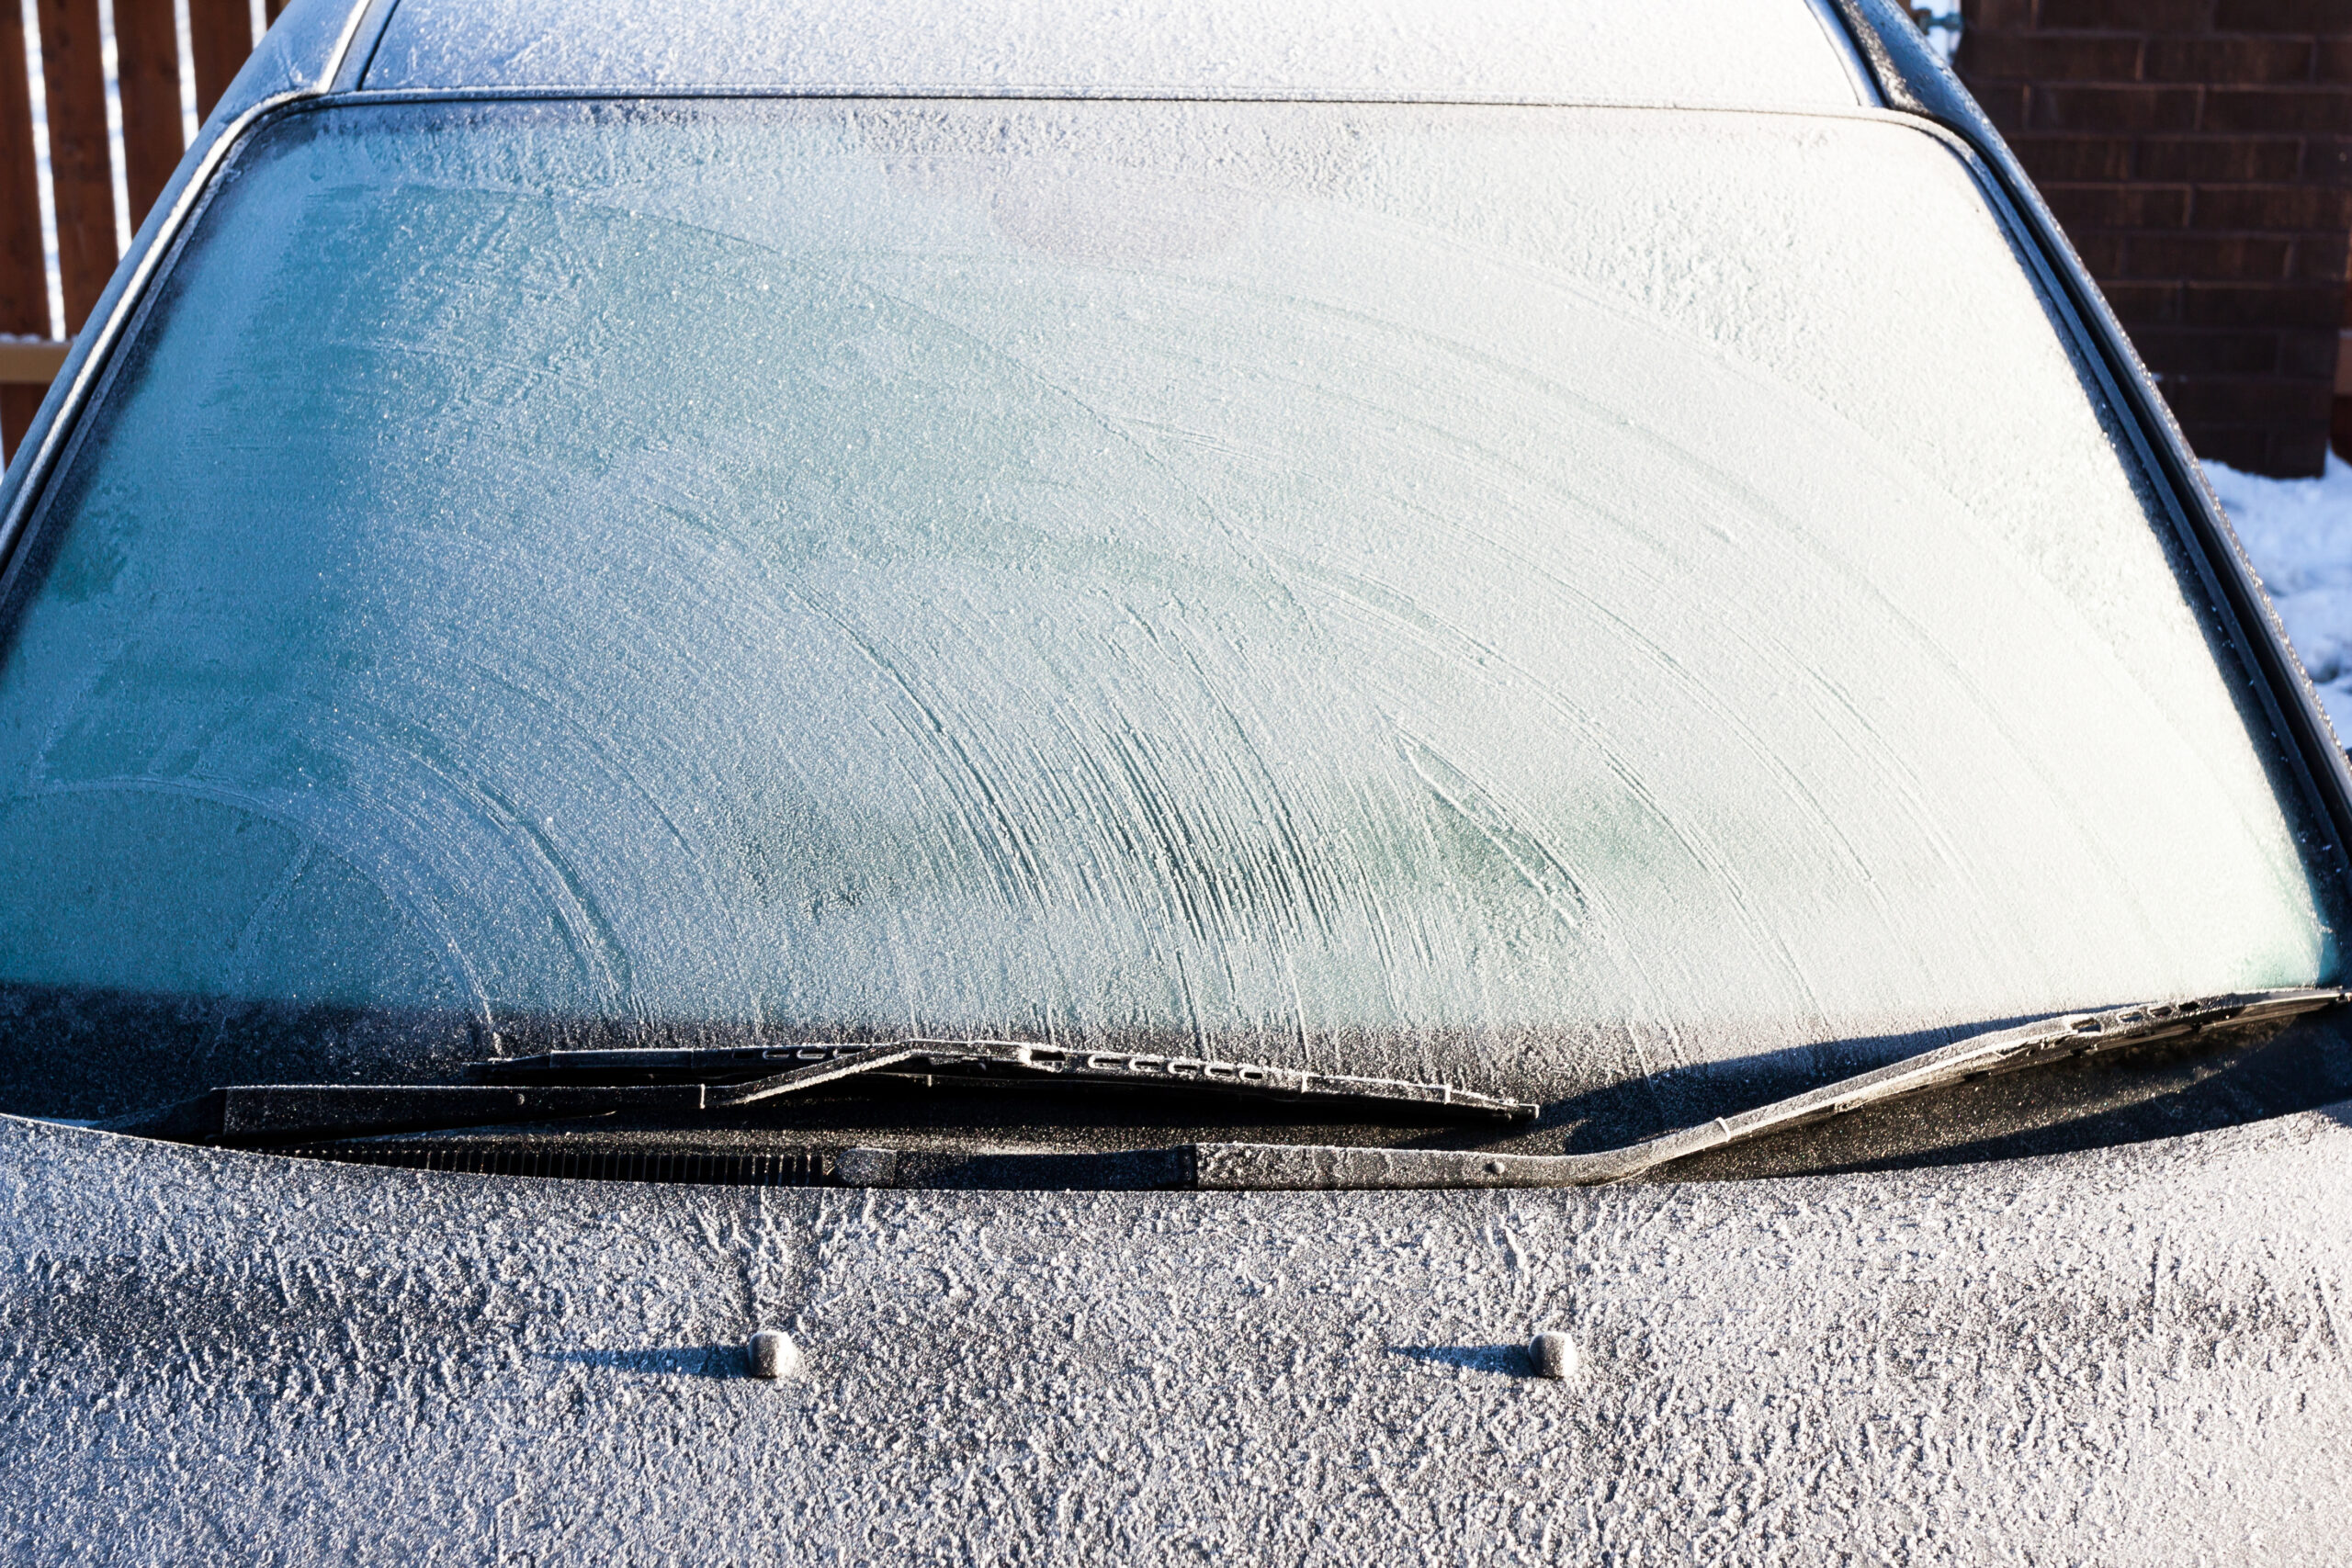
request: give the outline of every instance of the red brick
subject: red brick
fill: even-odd
[[[2027,134],[2010,137],[2010,146],[2030,175],[2038,182],[2120,181],[2130,176],[2132,169],[2134,142],[2123,138],[2093,138]],[[2290,144],[2290,158],[2301,150]]]
[[[2133,82],[2140,76],[2141,39],[2122,35],[2056,35],[2045,33],[1996,34],[1972,40],[1968,66],[1972,77],[2038,84],[2058,81]]]
[[[2333,382],[2316,379],[2290,380],[2275,376],[2211,377],[2165,374],[2161,380],[2165,400],[2184,423],[2197,421],[2275,426],[2280,423],[2305,422],[2324,427],[2332,410]]]
[[[2278,334],[2279,371],[2286,376],[2328,380],[2332,387],[2340,349],[2341,333],[2331,330],[2304,329]]]
[[[1962,0],[1962,13],[1965,25],[1961,39],[1963,58],[1973,38],[1979,34],[2034,27],[2033,0]]]
[[[2184,317],[2184,288],[2177,281],[2160,281],[2100,279],[2101,290],[2119,320],[2136,332],[2142,328],[2179,322]]]
[[[2041,0],[2038,17],[2039,26],[2049,28],[2114,29],[2141,32],[2200,31],[2211,28],[2218,0]]]
[[[2061,85],[2031,89],[2028,118],[2036,129],[2087,130],[2183,130],[2198,129],[2200,94],[2199,89],[2176,87]]]
[[[1963,0],[1970,28],[1962,44],[1960,69],[2000,125],[2146,355],[2199,451],[2262,472],[2308,471],[2325,453],[2340,323],[2352,318],[2352,0]],[[2352,446],[2352,399],[2346,400],[2341,433]]]
[[[2199,128],[2209,131],[2352,131],[2352,90],[2332,87],[2278,88],[2215,88],[2206,91]]]
[[[2352,32],[2352,0],[2218,0],[2212,11],[2214,30],[2262,34]]]
[[[2138,141],[2134,170],[2138,178],[2150,181],[2290,183],[2305,176],[2305,142],[2295,139],[2152,137]]]
[[[2228,38],[2209,35],[2190,38],[2168,37],[2148,40],[2144,51],[2143,75],[2150,81],[2240,85],[2301,83],[2312,77],[2315,47],[2312,39]]]
[[[2340,286],[2306,282],[2256,284],[2191,281],[2183,285],[2182,321],[2197,325],[2283,328],[2337,325],[2341,320],[2342,292]]]
[[[2267,375],[2280,368],[2279,342],[2276,334],[2238,331],[2174,331],[2146,328],[2132,333],[2133,343],[2151,369],[2168,375]]]
[[[2183,419],[2183,426],[2196,453],[2205,459],[2223,463],[2246,472],[2267,473],[2271,448],[2267,431],[2240,427],[2201,428]]]
[[[2086,231],[2069,230],[2068,234],[2086,269],[2096,278],[2123,276],[2124,238],[2120,235],[2095,230]]]
[[[2007,136],[2022,128],[2027,120],[2030,89],[2021,85],[1970,84],[1972,95],[1996,128]]]
[[[2296,240],[2287,276],[2295,278],[2340,282],[2346,278],[2347,233],[2340,232],[2307,234]]]
[[[2306,141],[2300,175],[2307,183],[2333,186],[2352,186],[2352,140],[2331,137],[2313,137]]]
[[[2352,190],[2330,186],[2283,185],[2198,187],[2188,220],[2196,228],[2278,231],[2317,231],[2340,232],[2352,229]]]
[[[2315,477],[2323,473],[2328,448],[2328,431],[2323,426],[2308,431],[2274,430],[2271,434],[2271,450],[2267,465],[2259,471],[2281,478]]]
[[[2117,276],[2238,281],[2285,279],[2292,247],[2290,242],[2275,238],[2162,233],[2133,235],[2124,243],[2122,264],[2113,270]]]
[[[2067,230],[2176,228],[2187,225],[2190,215],[2190,187],[2111,185],[2060,185],[2044,183],[2040,186],[2044,198]]]

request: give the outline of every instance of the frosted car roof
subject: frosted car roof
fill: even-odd
[[[779,0],[731,8],[675,0],[402,0],[365,73],[366,88],[773,88],[804,92],[1174,94],[1850,107],[1867,93],[1843,33],[1808,0],[1702,4],[1689,0],[1363,0],[1351,4],[1235,0],[1145,6],[1045,0],[978,0],[918,11],[895,0]]]

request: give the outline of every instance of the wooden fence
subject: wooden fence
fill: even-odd
[[[0,440],[10,453],[29,423],[73,334],[79,332],[119,260],[115,197],[118,172],[127,192],[134,232],[184,152],[183,47],[193,72],[197,119],[207,118],[255,43],[250,0],[186,0],[187,36],[183,39],[174,0],[111,0],[121,136],[110,135],[99,0],[30,0],[39,36],[38,80],[45,107],[64,340],[53,336],[34,120],[34,91],[23,6],[16,0],[0,0]],[[288,0],[266,0],[266,19],[273,22]]]

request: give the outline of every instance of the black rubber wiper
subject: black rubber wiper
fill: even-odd
[[[1321,1074],[1268,1065],[980,1040],[910,1040],[874,1044],[569,1051],[470,1064],[477,1083],[456,1085],[250,1085],[223,1087],[165,1110],[101,1124],[109,1130],[187,1141],[266,1144],[535,1122],[620,1112],[689,1114],[748,1106],[865,1074],[997,1083],[1057,1081],[1155,1087],[1286,1101],[1318,1112],[1393,1111],[1406,1105],[1426,1113],[1512,1121],[1532,1119],[1537,1106],[1441,1084]]]
[[[1694,1155],[1965,1080],[2021,1070],[2084,1055],[2163,1043],[2222,1026],[2278,1021],[2338,1005],[2352,996],[2342,988],[2277,990],[2067,1015],[1979,1035],[1739,1113],[1609,1150],[1563,1156],[1369,1146],[1210,1143],[1091,1155],[1056,1151],[845,1148],[831,1156],[832,1178],[842,1185],[892,1188],[1062,1188],[1137,1185],[1139,1158],[1143,1184],[1198,1190],[1297,1190],[1582,1187],[1623,1181]]]
[[[1024,1078],[1170,1086],[1267,1098],[1333,1111],[1417,1109],[1511,1122],[1532,1118],[1536,1106],[1438,1084],[1322,1075],[1263,1065],[1067,1049],[1007,1042],[910,1040],[880,1044],[564,1052],[474,1064],[481,1084],[231,1086],[155,1115],[103,1124],[116,1130],[185,1140],[270,1145],[636,1111],[687,1114],[751,1104],[863,1074],[1007,1082]],[[1976,1036],[1744,1111],[1610,1150],[1560,1156],[1371,1146],[1209,1143],[1127,1151],[843,1147],[824,1155],[831,1179],[847,1186],[1049,1188],[1147,1186],[1211,1190],[1331,1190],[1575,1187],[1622,1181],[1694,1155],[1952,1084],[2082,1055],[2165,1042],[2216,1029],[2281,1021],[2352,999],[2345,988],[2291,988],[2071,1014]]]
[[[2068,1015],[1966,1039],[1736,1114],[1609,1150],[1555,1156],[1364,1147],[1233,1144],[1196,1145],[1189,1186],[1207,1190],[1337,1190],[1579,1187],[1621,1181],[1691,1156],[1962,1081],[2020,1070],[2079,1055],[2156,1043],[2224,1025],[2278,1021],[2339,1005],[2352,997],[2341,987],[2283,989]]]
[[[1316,1073],[1269,1065],[998,1041],[914,1039],[878,1044],[818,1044],[781,1047],[627,1049],[560,1052],[474,1064],[475,1076],[492,1080],[562,1084],[693,1081],[707,1085],[710,1106],[742,1106],[865,1073],[979,1082],[1065,1081],[1179,1089],[1359,1111],[1409,1105],[1427,1111],[1509,1121],[1533,1119],[1538,1106],[1444,1084]]]

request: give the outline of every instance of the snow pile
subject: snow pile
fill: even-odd
[[[2280,480],[2243,473],[2220,463],[2206,462],[2205,470],[2321,696],[2338,737],[2352,737],[2352,466],[2331,453],[2324,476],[2313,479]]]

